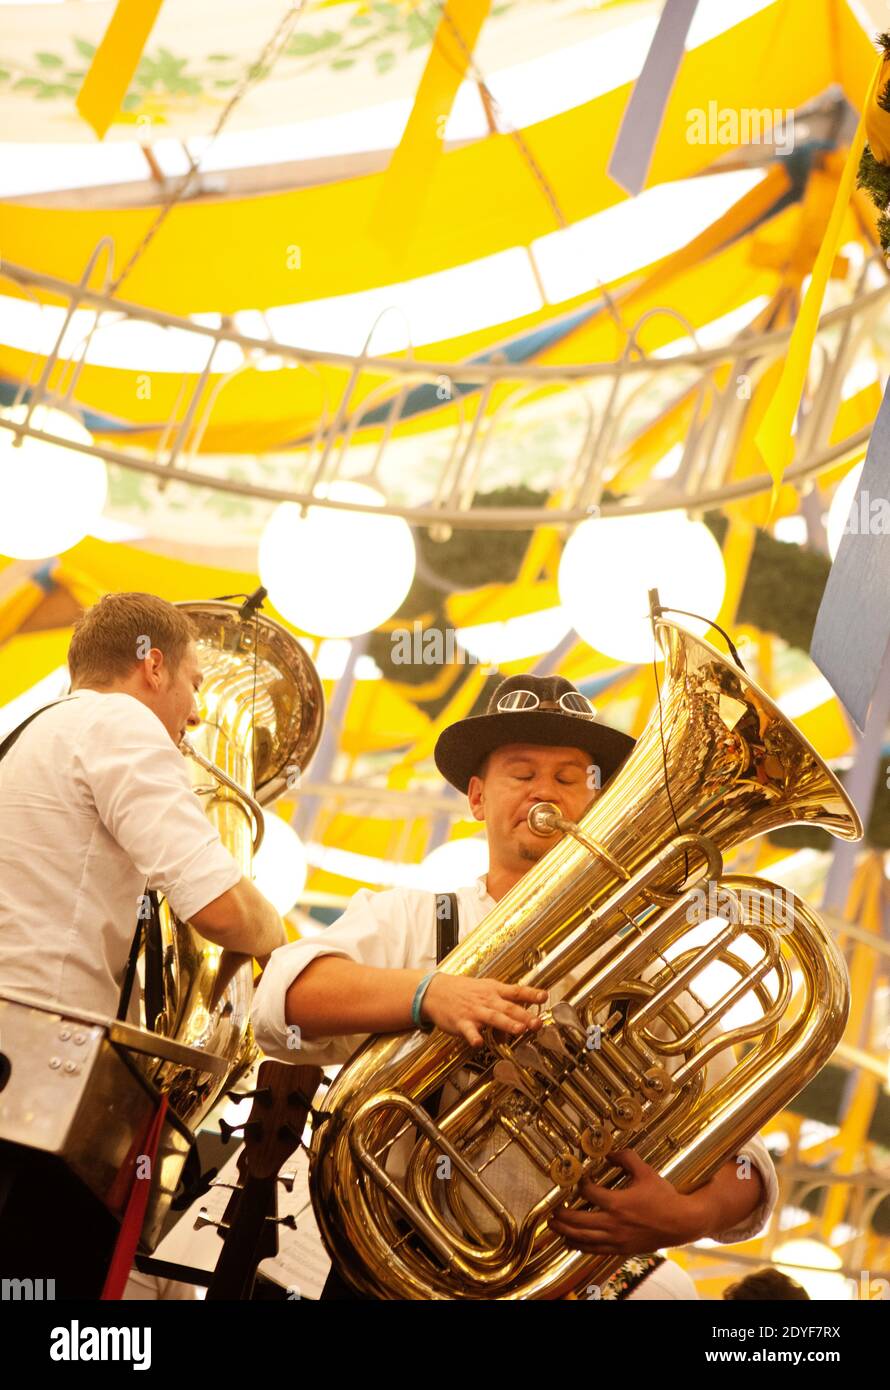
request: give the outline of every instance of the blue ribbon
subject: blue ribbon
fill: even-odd
[[[864,730],[869,707],[875,693],[890,638],[890,387],[888,383],[871,435],[858,490],[849,512],[845,532],[830,572],[817,617],[811,647],[811,657],[828,680],[860,731]]]
[[[699,0],[666,0],[658,25],[641,72],[633,88],[609,162],[607,173],[631,195],[636,195],[643,189],[666,106],[684,54],[687,35]]]

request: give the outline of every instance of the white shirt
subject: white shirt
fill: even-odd
[[[253,999],[252,1022],[259,1047],[268,1055],[287,1062],[326,1066],[345,1062],[366,1038],[361,1035],[301,1038],[299,1054],[289,1047],[284,1011],[286,991],[311,961],[322,955],[338,955],[368,966],[430,971],[436,968],[436,894],[421,890],[397,888],[376,892],[364,889],[356,893],[343,915],[319,936],[290,943],[274,950]],[[763,1141],[757,1135],[738,1149],[739,1155],[747,1157],[763,1178],[765,1199],[745,1221],[726,1231],[708,1233],[712,1239],[724,1244],[749,1240],[764,1229],[779,1196],[775,1169]],[[505,1195],[508,1190],[513,1211],[528,1210],[541,1194],[539,1175],[509,1171],[513,1148],[486,1170],[486,1178]],[[459,938],[462,942],[496,904],[488,893],[484,878],[457,891],[459,911]],[[707,1085],[712,1085],[732,1068],[728,1047],[715,1055],[707,1069]],[[569,978],[550,990],[551,1005],[570,989]],[[700,1013],[688,995],[681,995],[678,1002],[693,1015]],[[522,1155],[516,1155],[525,1170],[531,1167]],[[500,1178],[496,1168],[508,1158]],[[678,1063],[665,1063],[670,1072]],[[592,954],[585,966],[597,958]]]
[[[0,990],[29,995],[51,1003],[114,1017],[142,896],[149,887],[166,896],[177,915],[185,921],[237,882],[241,874],[193,792],[184,760],[157,715],[128,693],[81,690],[36,716],[0,763]]]

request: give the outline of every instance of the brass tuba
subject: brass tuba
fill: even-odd
[[[623,1260],[572,1251],[550,1229],[546,1220],[584,1174],[617,1189],[628,1180],[609,1152],[629,1146],[683,1192],[700,1186],[820,1070],[841,1038],[850,1006],[845,962],[821,922],[803,902],[764,879],[723,874],[722,855],[748,838],[794,822],[820,825],[843,840],[861,837],[862,822],[839,783],[806,740],[741,668],[676,624],[660,621],[655,627],[666,665],[658,708],[627,761],[576,826],[547,803],[531,809],[531,828],[564,835],[447,958],[446,971],[547,988],[552,999],[539,1032],[515,1040],[487,1030],[481,1051],[439,1031],[371,1037],[342,1070],[327,1094],[311,1145],[311,1191],[316,1219],[334,1264],[356,1290],[383,1299],[554,1299],[605,1280]],[[710,1083],[706,1064],[728,1048],[731,1070]],[[423,1102],[444,1088],[438,1115]]]
[[[324,720],[324,691],[313,663],[301,644],[277,622],[255,611],[243,618],[235,604],[211,601],[179,603],[193,624],[204,679],[201,692],[202,723],[181,745],[191,762],[193,785],[222,841],[248,878],[264,832],[263,807],[297,784],[318,744]],[[248,1019],[253,993],[253,959],[226,951],[202,938],[189,924],[178,920],[166,902],[161,902],[162,990],[157,1012],[146,993],[145,1027],[166,1040],[153,1057],[154,1039],[126,1025],[116,1025],[117,1040],[140,1048],[137,1062],[145,1078],[167,1097],[170,1122],[143,1232],[143,1243],[152,1248],[176,1187],[183,1159],[183,1131],[194,1131],[219,1098],[248,1069],[258,1054]]]

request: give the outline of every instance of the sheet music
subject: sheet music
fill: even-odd
[[[283,1164],[282,1176],[294,1176],[293,1190],[289,1193],[281,1182],[277,1184],[277,1213],[279,1217],[294,1215],[298,1228],[295,1232],[286,1226],[278,1226],[279,1255],[260,1262],[259,1272],[288,1291],[289,1297],[318,1299],[330,1268],[330,1262],[321,1240],[310,1204],[308,1181],[308,1157],[302,1148]],[[222,1169],[208,1192],[189,1207],[154,1252],[156,1258],[195,1267],[210,1272],[214,1271],[222,1246],[222,1239],[215,1226],[194,1227],[199,1214],[221,1222],[232,1188],[221,1184],[237,1184],[239,1180],[237,1165],[240,1145]]]
[[[294,1215],[299,1229],[295,1231],[279,1226],[279,1252],[276,1257],[262,1261],[258,1267],[261,1273],[287,1290],[289,1297],[318,1299],[331,1267],[331,1262],[320,1236],[310,1203],[308,1177],[308,1155],[301,1149],[285,1167],[287,1172],[295,1174],[293,1192],[289,1194],[279,1186],[279,1216]]]

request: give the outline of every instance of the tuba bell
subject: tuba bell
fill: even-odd
[[[217,601],[178,603],[191,621],[204,678],[200,695],[202,722],[180,745],[191,765],[193,786],[221,840],[248,878],[264,835],[263,808],[297,783],[319,743],[324,719],[324,694],[315,666],[301,644],[276,621],[256,611],[243,618],[237,606]],[[161,901],[162,978],[158,1012],[152,1012],[149,992],[144,990],[145,1028],[169,1042],[164,1056],[139,1055],[140,1070],[153,1087],[167,1098],[171,1132],[194,1131],[220,1098],[246,1072],[259,1055],[248,1020],[254,987],[252,958],[227,951],[203,938]],[[180,1144],[170,1145],[170,1171],[153,1184],[142,1242],[151,1249],[159,1233],[181,1171]],[[204,1057],[213,1058],[213,1071],[205,1070]],[[169,1044],[181,1050],[170,1057]]]
[[[311,1145],[311,1194],[318,1226],[334,1264],[357,1292],[383,1299],[555,1299],[609,1278],[623,1259],[570,1250],[547,1223],[583,1175],[617,1190],[629,1181],[609,1153],[628,1146],[683,1192],[703,1184],[822,1068],[842,1036],[850,1005],[845,963],[822,923],[805,903],[765,879],[723,873],[723,855],[750,837],[793,823],[817,824],[843,840],[861,837],[862,822],[842,787],[808,742],[754,682],[713,647],[672,622],[658,621],[655,631],[666,663],[658,707],[629,758],[576,825],[545,802],[531,810],[531,828],[563,836],[447,958],[443,970],[547,989],[560,997],[545,1010],[540,1031],[516,1039],[485,1029],[482,1050],[438,1031],[371,1037],[342,1070],[325,1096]],[[725,1051],[732,1064],[727,1076],[708,1083],[708,1062]],[[522,1177],[523,1207],[501,1175],[506,1164]],[[435,1118],[423,1102],[443,1088],[442,1103]]]

